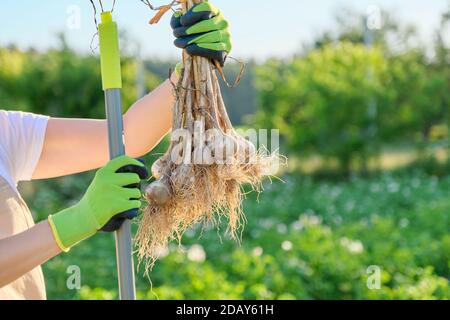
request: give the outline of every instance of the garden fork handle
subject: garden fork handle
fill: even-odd
[[[121,99],[121,91],[122,85],[119,46],[117,25],[112,18],[111,12],[102,12],[99,27],[99,35],[101,66],[102,80],[102,84],[105,95],[105,104],[108,127],[108,136],[110,156],[111,159],[125,154],[125,149],[123,139],[123,123]],[[118,276],[119,296],[121,300],[135,300],[135,284],[131,234],[131,222],[127,219],[115,233],[116,243],[116,252]]]

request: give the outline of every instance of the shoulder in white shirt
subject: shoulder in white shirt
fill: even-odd
[[[31,180],[33,174],[39,160],[42,150],[44,142],[46,129],[49,117],[30,113],[0,110],[0,176],[4,178],[16,192],[18,182]]]

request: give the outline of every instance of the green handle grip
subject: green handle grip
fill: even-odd
[[[122,89],[122,84],[120,58],[118,32],[117,24],[113,21],[111,12],[103,12],[101,15],[101,22],[99,25],[99,37],[100,51],[101,69],[103,90],[112,89]]]

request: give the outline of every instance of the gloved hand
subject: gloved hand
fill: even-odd
[[[200,56],[214,60],[216,60],[223,66],[227,56],[230,52],[232,48],[231,35],[228,28],[229,24],[218,9],[207,1],[194,6],[187,12],[183,15],[180,11],[175,12],[171,20],[171,26],[176,39],[174,43],[179,48],[185,49],[189,55]]]
[[[93,235],[99,230],[114,216],[120,213],[133,209],[140,208],[141,202],[135,199],[141,199],[141,191],[137,188],[126,188],[126,186],[134,185],[138,185],[141,179],[137,173],[123,173],[117,172],[120,168],[131,165],[141,167],[145,166],[139,161],[126,156],[122,156],[112,160],[104,167],[98,170],[91,184],[82,198],[77,204],[58,213],[48,218],[49,223],[55,238],[60,248],[64,251],[68,251],[72,246],[85,239]]]
[[[124,212],[119,213],[109,220],[101,229],[101,231],[106,232],[112,232],[118,230],[122,225],[125,220],[130,220],[138,216],[139,209],[131,209]],[[148,179],[149,175],[148,171],[145,166],[127,165],[122,167],[115,172],[120,173],[134,173],[138,174],[141,180]],[[131,184],[124,187],[126,188],[136,188],[140,189],[140,183],[136,184]],[[145,164],[144,159],[136,159],[143,164]],[[134,200],[140,200],[138,199],[131,199]]]

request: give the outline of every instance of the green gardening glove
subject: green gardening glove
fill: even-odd
[[[125,156],[121,156],[111,161],[104,167],[98,170],[91,184],[82,198],[77,204],[54,215],[49,217],[48,220],[56,240],[60,248],[64,251],[68,251],[72,246],[85,239],[93,235],[99,230],[115,215],[128,210],[140,208],[141,202],[135,199],[141,198],[141,191],[137,188],[125,188],[125,186],[138,185],[141,180],[137,173],[116,173],[119,169],[125,166],[145,166],[139,161]]]
[[[178,48],[186,49],[187,53],[191,55],[205,57],[219,62],[223,66],[228,55],[232,48],[231,36],[229,30],[229,24],[220,11],[209,2],[205,1],[192,7],[190,10],[183,15],[180,11],[175,12],[171,20],[171,26],[176,39],[174,43]]]

